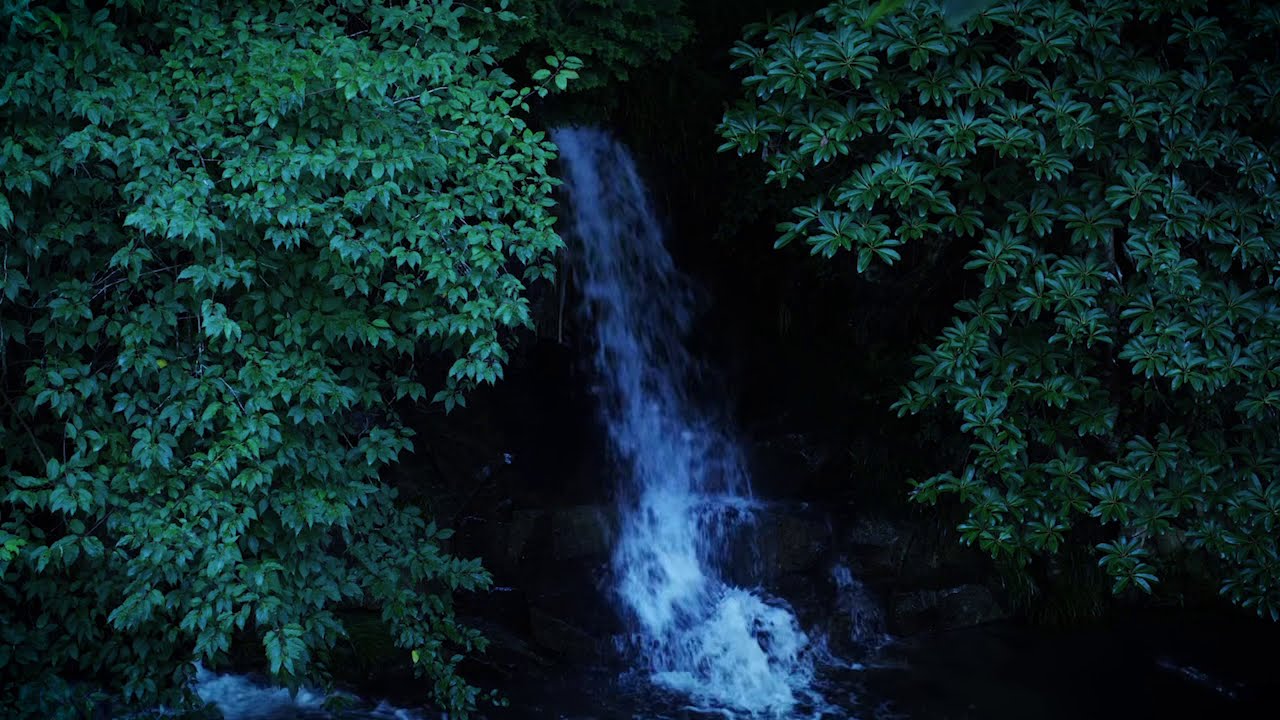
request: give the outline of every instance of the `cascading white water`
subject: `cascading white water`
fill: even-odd
[[[848,566],[842,563],[832,567],[831,575],[836,587],[836,610],[846,616],[848,620],[849,640],[865,652],[874,652],[882,648],[893,640],[886,630],[886,623],[883,612]]]
[[[284,688],[265,685],[247,676],[213,672],[196,663],[196,674],[192,688],[201,700],[217,708],[225,720],[324,720],[340,717],[346,720],[423,720],[422,716],[412,711],[396,707],[384,702],[373,705],[361,702],[352,696],[342,696],[352,708],[340,714],[327,712],[324,707],[332,697],[315,690],[303,688],[294,693]],[[153,717],[167,717],[164,712]]]
[[[788,608],[753,591],[730,585],[721,574],[731,531],[748,517],[754,505],[738,447],[729,435],[693,406],[687,390],[699,370],[683,342],[692,320],[690,288],[673,265],[645,189],[628,151],[602,130],[575,128],[552,133],[561,151],[569,209],[566,226],[586,312],[596,332],[596,363],[602,384],[602,415],[624,473],[621,527],[613,558],[617,595],[635,631],[636,657],[646,664],[653,682],[689,695],[695,702],[752,713],[783,714],[809,692],[813,669],[808,639]]]
[[[292,695],[287,689],[262,685],[242,675],[214,673],[198,665],[194,689],[202,701],[216,706],[226,720],[272,720],[295,717],[300,714],[320,710],[323,706],[325,695],[305,688]]]

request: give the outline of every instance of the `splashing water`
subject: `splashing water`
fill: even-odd
[[[350,720],[424,720],[419,714],[382,702],[372,707],[357,707],[338,714],[326,710],[327,700],[332,699],[321,692],[303,688],[292,694],[286,689],[262,684],[244,675],[212,672],[197,663],[193,688],[200,699],[217,707],[225,720],[328,720],[339,717]],[[355,698],[346,696],[349,701],[357,702]]]
[[[700,372],[683,343],[692,319],[692,291],[669,257],[644,186],[626,149],[601,130],[576,128],[555,130],[553,137],[561,152],[570,211],[567,228],[573,240],[574,267],[583,292],[584,312],[596,330],[596,364],[603,383],[602,414],[624,472],[621,529],[613,558],[616,592],[634,632],[634,649],[655,683],[680,692],[705,705],[753,713],[784,714],[800,699],[812,700],[813,663],[809,640],[786,605],[731,585],[721,577],[734,531],[750,518],[754,506],[739,449],[730,437],[695,408],[687,391]]]
[[[241,675],[216,673],[198,666],[195,681],[195,690],[200,699],[217,706],[227,720],[263,720],[321,710],[324,700],[324,695],[305,689],[299,690],[296,695],[291,695],[287,689],[260,685]]]
[[[892,637],[888,634],[884,615],[877,603],[871,598],[864,585],[857,579],[852,571],[847,565],[840,563],[832,568],[831,575],[837,589],[836,610],[848,617],[849,635],[848,639],[865,652],[873,652],[882,648],[892,641]]]

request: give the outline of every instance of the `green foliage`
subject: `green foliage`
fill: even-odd
[[[668,59],[692,37],[692,24],[682,13],[684,0],[496,0],[499,10],[488,15],[493,22],[488,35],[497,47],[500,59],[522,52],[530,57],[530,73],[541,68],[540,57],[548,53],[580,57],[586,63],[576,89],[597,88],[611,81],[628,79],[630,71],[655,61]]]
[[[994,4],[997,0],[941,0],[941,9],[944,17],[952,26],[961,23]],[[881,19],[902,9],[906,4],[906,0],[879,0],[876,5],[872,7],[863,20],[863,27],[868,28],[874,25]]]
[[[455,621],[450,593],[485,588],[491,580],[478,562],[449,555],[446,531],[402,503],[378,473],[411,446],[411,432],[389,408],[402,399],[462,405],[467,388],[501,378],[509,333],[530,323],[525,284],[553,275],[553,146],[524,122],[529,95],[564,85],[581,63],[555,55],[537,87],[518,89],[478,39],[472,11],[447,0],[235,3],[76,0],[54,4],[8,3],[1,16],[0,89],[0,349],[3,461],[0,471],[0,715],[68,718],[82,709],[96,687],[118,694],[125,706],[184,705],[194,660],[217,666],[237,636],[257,638],[279,682],[323,681],[326,653],[345,631],[336,613],[343,607],[376,607],[400,648],[429,680],[438,702],[465,715],[481,696],[455,673],[465,654],[484,649],[484,638]]]
[[[918,370],[896,407],[903,413],[949,408],[972,447],[964,466],[917,484],[912,494],[922,502],[953,495],[969,508],[961,536],[1015,566],[1057,551],[1070,539],[1093,542],[1116,590],[1151,591],[1161,566],[1188,549],[1202,552],[1227,597],[1272,618],[1280,617],[1280,426],[1280,254],[1277,111],[1280,107],[1280,12],[1268,3],[1134,0],[997,2],[954,28],[936,2],[913,1],[875,21],[867,0],[841,0],[811,15],[753,28],[733,52],[750,97],[723,118],[723,149],[762,155],[772,183],[805,182],[815,196],[781,227],[780,245],[801,239],[818,255],[853,254],[858,269],[898,262],[911,243],[957,244],[969,250],[973,281],[950,326],[916,358]]]

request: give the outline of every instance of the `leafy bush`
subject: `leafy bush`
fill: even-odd
[[[3,457],[0,532],[0,715],[66,718],[78,712],[95,688],[118,694],[125,705],[181,704],[194,659],[217,665],[239,632],[260,639],[272,673],[291,685],[323,674],[325,652],[344,631],[334,612],[343,605],[378,607],[400,646],[427,676],[440,703],[465,714],[481,696],[455,673],[464,653],[484,649],[483,638],[455,621],[450,592],[483,588],[491,581],[478,562],[449,555],[445,531],[402,504],[378,473],[411,446],[411,432],[390,409],[396,401],[430,399],[425,370],[443,361],[434,397],[451,407],[475,384],[501,378],[505,337],[529,321],[525,284],[551,275],[554,146],[522,120],[532,89],[518,89],[476,38],[470,10],[445,0],[233,3],[118,0],[96,10],[76,0],[52,4],[8,3],[0,22],[6,37],[0,49],[0,239],[0,355]],[[579,66],[573,59],[554,58],[542,85],[562,85]]]
[[[531,70],[535,72],[545,54],[563,54],[581,58],[585,64],[580,81],[574,87],[579,90],[598,88],[613,80],[627,80],[632,70],[658,60],[668,59],[692,37],[692,23],[682,13],[684,0],[499,0],[501,11],[489,15],[494,21],[489,34],[503,59],[519,53],[530,58]]]
[[[1076,539],[1095,543],[1116,590],[1153,588],[1160,565],[1181,550],[1202,551],[1226,596],[1273,618],[1280,617],[1280,466],[1280,252],[1277,111],[1280,107],[1280,8],[1253,0],[1213,3],[1191,0],[1002,1],[984,8],[957,28],[935,2],[873,3],[840,0],[811,15],[753,27],[734,51],[735,65],[746,70],[747,99],[724,116],[722,149],[763,156],[771,183],[806,182],[814,194],[781,228],[780,244],[802,239],[818,255],[852,254],[858,271],[899,261],[906,243],[963,244],[975,279],[950,326],[915,359],[919,369],[895,407],[908,414],[939,406],[952,412],[972,447],[964,466],[916,484],[912,495],[924,503],[953,495],[968,507],[962,538],[1018,566]]]

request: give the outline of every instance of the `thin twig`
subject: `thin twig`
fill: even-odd
[[[26,431],[33,441],[33,446],[47,467],[48,459],[40,447],[37,439],[31,428],[21,416],[16,408],[6,393],[0,391],[0,397],[4,398],[6,404],[10,409],[14,416]]]

